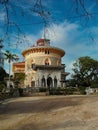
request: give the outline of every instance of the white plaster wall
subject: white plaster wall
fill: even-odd
[[[25,82],[26,87],[27,85],[31,86],[31,81],[33,76],[35,80],[35,87],[41,87],[41,81],[43,74],[46,79],[47,82],[47,78],[50,73],[50,75],[53,80],[55,76],[56,76],[58,83],[58,87],[62,86],[61,85],[60,81],[61,79],[61,71],[59,70],[41,70],[33,71],[31,66],[32,62],[32,60],[34,61],[35,65],[45,65],[45,59],[46,59],[48,58],[51,62],[51,64],[49,65],[58,66],[58,62],[59,60],[60,62],[59,66],[60,64],[61,66],[61,56],[58,54],[52,53],[50,52],[49,54],[45,54],[45,52],[31,52],[25,55],[25,72],[27,76]]]
[[[41,85],[41,79],[43,78],[43,74],[47,83],[47,79],[49,75],[52,79],[53,81],[53,87],[54,85],[54,79],[56,75],[57,80],[57,84],[58,82],[57,87],[60,87],[61,85],[60,81],[61,79],[61,71],[57,70],[59,71],[55,70],[50,70],[52,71],[44,70],[39,70],[37,74],[37,79],[38,77],[37,81],[39,78],[39,87],[43,87]]]
[[[25,56],[25,63],[27,64],[31,63],[29,62],[33,60],[35,61],[35,64],[40,65],[44,65],[44,62],[46,58],[49,58],[51,61],[51,65],[57,65],[58,60],[61,60],[61,57],[57,54],[52,53],[48,54],[47,54],[40,52],[38,53],[32,53],[28,55]]]

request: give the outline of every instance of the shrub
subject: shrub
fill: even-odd
[[[18,88],[19,94],[19,96],[23,96],[23,88]]]
[[[79,88],[80,94],[81,94],[85,95],[86,93],[85,89],[87,88],[84,86],[79,86]]]
[[[2,92],[2,91],[5,87],[5,85],[4,84],[0,82],[0,92]]]
[[[75,93],[73,92],[77,90],[73,87],[58,87],[56,88],[51,88],[50,90],[50,94],[53,95],[66,95],[69,94],[67,95],[72,94]]]
[[[39,92],[45,92],[49,89],[45,88],[41,87],[40,89],[39,87]]]

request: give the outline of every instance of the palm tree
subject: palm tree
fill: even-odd
[[[9,66],[9,86],[8,86],[10,89],[10,70],[11,62],[13,61],[17,61],[19,59],[17,55],[15,54],[10,53],[7,49],[5,53],[4,52],[5,56],[5,59],[8,60]]]

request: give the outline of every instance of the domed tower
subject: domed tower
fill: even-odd
[[[62,59],[61,59],[65,54],[64,50],[61,49],[56,47],[50,46],[50,40],[48,39],[40,39],[36,42],[36,46],[33,46],[23,51],[22,54],[24,56],[25,62],[25,72],[26,76],[25,83],[26,86],[37,87],[61,87],[61,82],[65,75],[66,75],[64,71],[65,65],[63,64],[62,66]]]

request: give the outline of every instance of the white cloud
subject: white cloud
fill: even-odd
[[[54,46],[59,47],[65,51],[66,53],[66,54],[63,58],[63,62],[66,66],[66,71],[72,73],[72,66],[73,62],[77,60],[79,57],[84,56],[90,56],[94,58],[95,59],[97,59],[98,55],[98,48],[97,43],[98,39],[97,37],[98,31],[98,27],[94,27],[90,28],[90,33],[91,31],[93,35],[95,39],[94,39],[96,42],[96,44],[91,40],[87,33],[89,31],[85,29],[83,31],[78,23],[69,23],[68,21],[64,21],[63,23],[58,24],[54,24],[54,23],[49,27],[47,28],[46,33],[47,38],[49,38],[51,42],[51,46]],[[17,51],[16,52],[18,55],[18,50],[21,52],[25,49],[31,46],[36,44],[36,42],[39,38],[43,37],[43,30],[39,30],[41,31],[36,35],[29,34],[27,35],[26,36],[27,41],[22,44],[22,42]],[[13,51],[15,52],[14,50]]]
[[[97,59],[98,55],[98,48],[97,44],[96,44],[91,40],[88,34],[88,30],[86,29],[82,30],[80,25],[76,23],[70,23],[66,21],[60,24],[52,24],[47,30],[47,37],[49,37],[51,41],[51,45],[54,46],[60,47],[62,49],[66,52],[66,54],[63,58],[63,63],[67,64],[66,65],[66,71],[68,71],[72,72],[72,66],[73,62],[77,60],[79,57],[84,56],[89,56],[95,58],[93,59]],[[92,32],[92,38],[94,35],[94,39],[96,42],[97,43],[98,39],[97,37],[98,31],[97,32],[98,28],[97,30],[98,27],[91,27],[93,28],[89,28],[90,32]]]
[[[64,23],[58,24],[53,24],[48,28],[46,30],[46,34],[47,32],[46,37],[47,37],[52,40],[50,41],[52,42],[56,45],[57,44],[61,45],[60,46],[66,42],[64,41],[68,41],[69,35],[72,31],[76,31],[78,27],[78,24],[70,23],[69,24],[66,20]]]
[[[87,55],[92,57],[92,55],[94,59],[95,57],[96,59],[97,53],[95,55],[94,51],[98,52],[98,47],[93,43],[88,43],[92,41],[88,38],[88,37],[86,29],[85,30],[81,30],[81,26],[77,23],[70,23],[67,21],[64,22],[60,24],[53,24],[49,27],[47,28],[46,33],[46,37],[50,39],[51,43],[51,46],[54,46],[59,47],[65,51],[66,53],[65,57],[64,55],[62,62],[66,64],[66,71],[73,73],[72,72],[72,66],[73,62],[75,62],[79,57],[83,56],[87,56]],[[43,30],[42,30],[36,35],[29,35],[27,36],[30,42],[30,46],[31,45],[35,44],[39,37],[43,37]],[[94,32],[94,36],[97,36],[97,28],[93,27],[94,28],[90,28],[90,31]],[[98,39],[95,37],[97,41],[98,41]],[[93,46],[93,50],[92,48]]]

